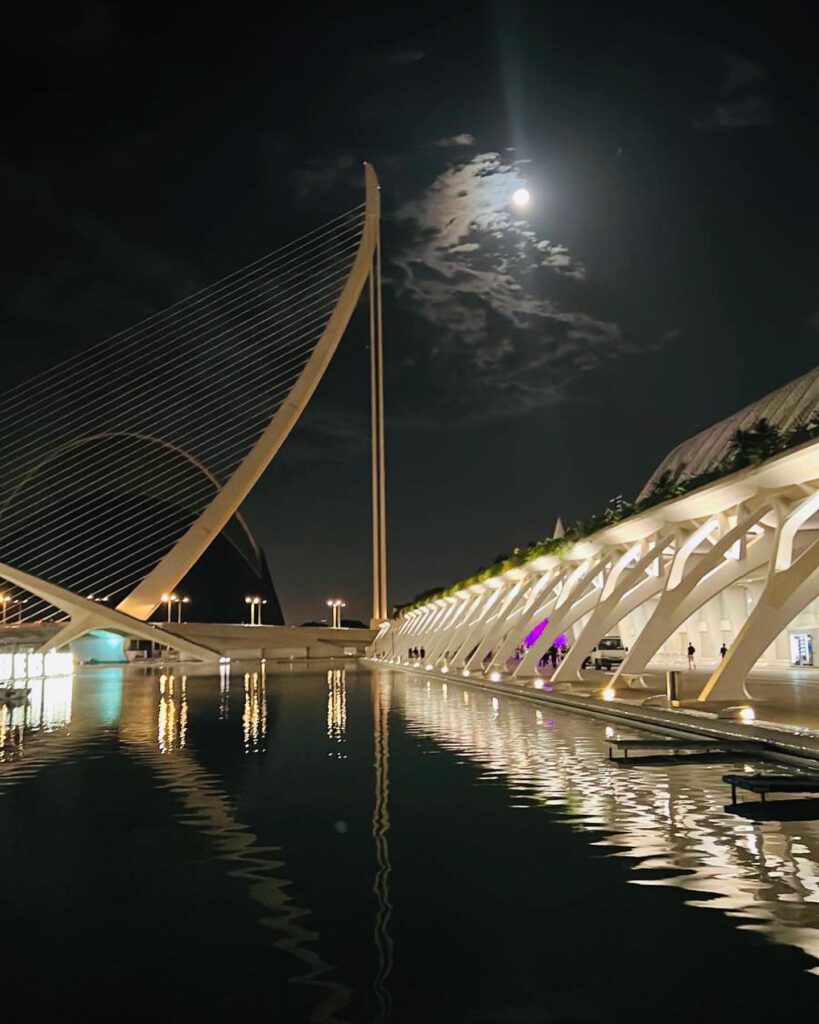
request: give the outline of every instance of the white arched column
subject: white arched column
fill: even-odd
[[[592,584],[582,596],[555,609],[554,616],[535,643],[529,649],[513,672],[513,676],[518,678],[535,673],[538,663],[550,648],[556,637],[564,633],[568,634],[576,624],[591,612],[600,598],[601,588]]]
[[[432,653],[434,659],[438,659],[448,651],[452,655],[460,646],[484,610],[484,602],[488,595],[487,591],[481,587],[478,593],[470,592],[456,618],[452,620],[450,628],[438,635],[435,641]]]
[[[497,577],[484,583],[480,602],[477,613],[469,624],[467,629],[459,637],[459,642],[456,649],[450,649],[450,664],[454,667],[461,669],[465,667],[466,660],[480,641],[485,630],[487,621],[493,610],[497,608],[513,585],[509,583],[505,584]]]
[[[511,656],[526,637],[548,614],[542,609],[549,605],[549,594],[553,589],[561,570],[550,569],[542,572],[541,576],[532,586],[522,601],[512,609],[507,617],[508,628],[495,653],[487,670],[505,666]],[[556,600],[556,595],[551,593],[551,604]]]
[[[466,612],[467,602],[454,595],[445,599],[447,606],[444,613],[431,629],[426,647],[426,660],[434,663],[444,649],[448,646],[449,640],[461,617]]]
[[[612,555],[598,553],[593,557],[588,557],[572,568],[558,594],[551,611],[538,620],[549,617],[549,624],[521,660],[513,673],[516,678],[534,674],[539,661],[548,650],[556,637],[570,629],[583,615],[588,613],[599,598],[604,582],[597,577],[605,572],[605,568]]]
[[[480,667],[484,658],[500,640],[507,628],[512,607],[521,601],[525,595],[525,573],[522,577],[507,593],[494,615],[490,616],[485,624],[485,630],[476,650],[464,659],[464,666],[470,670],[476,666]]]
[[[735,641],[699,694],[698,701],[725,700],[747,697],[746,679],[755,664],[779,633],[819,595],[819,542],[814,531],[806,548],[797,557],[793,555],[794,540],[799,526],[814,512],[819,502],[818,491],[786,515],[778,530],[765,584]]]
[[[557,682],[580,676],[580,672],[585,659],[602,637],[606,636],[622,619],[662,590],[666,583],[661,564],[662,556],[671,539],[664,536],[631,565],[624,561],[615,567],[606,583],[601,596],[552,678]],[[646,575],[656,562],[658,570],[657,574]],[[627,559],[630,553],[621,557]]]
[[[744,540],[749,531],[765,514],[768,508],[760,510],[730,529],[704,555],[696,556],[685,541],[681,543],[668,574],[667,581],[654,610],[613,677],[613,686],[622,675],[639,675],[668,639],[677,631],[706,603],[723,590],[735,584],[750,572],[765,564],[772,551],[773,539],[771,530],[738,548],[737,541]],[[738,559],[733,557],[738,551],[743,555]],[[678,558],[684,562],[681,568]]]
[[[507,638],[502,648],[497,653],[492,663],[487,669],[488,672],[493,666],[502,667],[518,644],[536,628],[544,619],[552,617],[556,605],[567,586],[570,578],[577,568],[573,563],[559,563],[547,576],[545,584],[539,588],[534,602],[526,611],[512,633]]]

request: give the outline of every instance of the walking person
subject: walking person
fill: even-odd
[[[725,659],[724,658],[727,652],[727,647],[725,643],[723,642],[721,647],[720,650],[721,659]]]
[[[688,664],[688,669],[695,669],[695,655],[696,651],[693,644],[689,643],[687,650]]]

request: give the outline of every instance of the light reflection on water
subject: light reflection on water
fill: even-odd
[[[598,873],[597,901],[578,911],[591,932],[607,925],[606,901],[623,909],[624,945],[635,935],[632,921],[657,885],[683,892],[690,906],[718,909],[736,925],[819,958],[819,823],[756,823],[722,812],[728,797],[720,764],[620,768],[608,761],[604,723],[460,685],[386,670],[313,669],[300,675],[255,663],[186,676],[179,667],[82,670],[73,680],[46,680],[27,707],[10,711],[0,790],[55,765],[58,798],[73,791],[79,799],[69,805],[81,819],[68,845],[88,843],[88,856],[117,832],[106,816],[113,802],[128,804],[145,788],[166,869],[179,866],[187,905],[204,904],[230,879],[231,899],[252,909],[240,926],[214,911],[211,923],[227,946],[250,934],[265,956],[285,954],[264,985],[298,982],[308,1015],[291,1020],[397,1022],[414,1019],[500,1022],[575,1018],[541,1015],[575,952],[550,944],[565,914],[562,895],[585,890],[581,872]],[[512,958],[532,980],[532,1013],[507,992],[490,1011],[480,1001],[495,997],[494,959],[486,950],[512,919],[525,937]],[[504,879],[510,833],[520,846],[521,886]],[[617,865],[603,862],[586,844],[623,859],[635,888],[625,889]],[[583,835],[550,862],[549,841],[571,829]],[[440,999],[443,991],[451,999],[439,1016],[424,1017],[424,1001]],[[696,942],[706,915],[687,913],[690,942]],[[51,840],[50,804],[46,802],[38,842]],[[90,875],[82,906],[92,907],[101,894]],[[198,841],[177,848],[176,824]],[[204,887],[197,879],[203,863],[215,866]],[[585,996],[581,979],[569,997],[580,1006]],[[494,878],[492,901],[474,894]],[[538,979],[554,960],[551,990]],[[462,855],[465,831],[471,838],[469,866]],[[615,973],[630,962],[620,953]],[[127,844],[133,822],[125,816]],[[799,978],[812,991],[814,979]],[[106,859],[105,872],[119,870]]]
[[[71,724],[73,676],[56,676],[52,677],[25,679],[19,683],[29,689],[28,701],[14,706],[4,703],[0,704],[0,762],[15,761],[23,755],[27,741],[38,733],[50,733]]]
[[[721,777],[727,766],[711,764],[621,767],[608,760],[604,725],[580,716],[535,707],[530,703],[463,688],[460,696],[453,700],[454,685],[406,676],[395,695],[409,733],[430,738],[442,747],[482,765],[482,780],[504,782],[520,807],[547,807],[575,829],[599,835],[593,845],[612,848],[614,855],[634,859],[633,871],[648,875],[629,880],[638,886],[668,886],[686,891],[690,906],[715,909],[736,920],[738,928],[758,931],[772,941],[795,946],[819,962],[819,822],[753,822],[723,811],[729,795]],[[811,971],[819,975],[819,963]]]
[[[319,934],[301,922],[310,912],[296,903],[288,891],[292,884],[280,847],[262,844],[252,830],[238,818],[235,802],[225,790],[220,777],[200,766],[195,755],[195,741],[186,748],[186,732],[180,724],[187,721],[187,676],[177,680],[172,674],[159,676],[159,732],[155,739],[148,728],[145,713],[156,698],[150,683],[142,690],[127,689],[119,733],[120,742],[134,761],[151,769],[162,788],[170,790],[183,806],[178,820],[212,838],[218,858],[229,865],[230,875],[246,884],[248,897],[263,911],[258,923],[278,934],[276,946],[298,961],[299,967],[291,981],[308,986],[317,992],[317,1002],[309,1020],[333,1024],[350,999],[350,988],[326,976],[333,968],[314,947]],[[242,738],[244,755],[263,753],[267,732],[266,670],[262,664],[258,671],[244,673],[244,702],[242,712]],[[229,664],[220,665],[219,698],[219,719],[229,718],[229,699],[232,675]]]

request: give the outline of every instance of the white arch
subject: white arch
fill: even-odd
[[[380,215],[380,197],[377,177],[371,165],[365,163],[365,184],[366,200],[364,228],[352,267],[335,307],[320,338],[294,386],[261,435],[230,478],[191,526],[154,568],[118,606],[118,610],[145,621],[160,603],[161,595],[173,589],[191,568],[231,518],[269,464],[294,426],[323,375],[341,339],[371,271],[378,241],[378,227]]]

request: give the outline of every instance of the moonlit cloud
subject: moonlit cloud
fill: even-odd
[[[723,70],[722,79],[717,90],[718,95],[710,109],[693,122],[696,130],[710,130],[726,128],[766,127],[773,123],[773,109],[770,96],[768,71],[764,66],[735,54],[723,53],[720,57]]]
[[[467,132],[463,132],[456,135],[442,138],[437,140],[434,145],[440,148],[449,148],[473,146],[476,140],[474,136]]]
[[[624,349],[618,326],[576,307],[583,300],[584,264],[562,243],[541,237],[510,203],[514,191],[527,185],[520,162],[505,162],[498,153],[487,152],[445,169],[422,194],[404,204],[394,215],[404,233],[405,243],[394,263],[399,271],[393,282],[405,307],[435,328],[424,347],[410,355],[408,365],[424,365],[431,377],[456,381],[448,407],[448,415],[470,418],[513,414],[565,398],[576,375],[591,370]],[[557,296],[571,294],[572,304]]]

